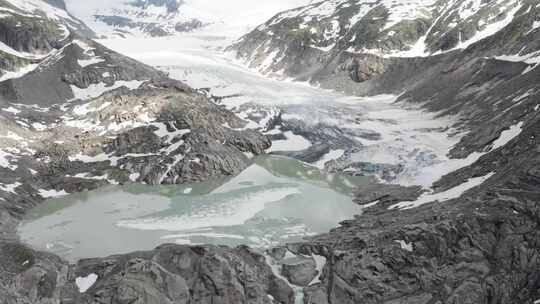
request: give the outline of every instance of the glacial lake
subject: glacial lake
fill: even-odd
[[[344,220],[353,218],[355,214],[362,214],[362,208],[352,202],[352,193],[355,185],[368,182],[368,178],[325,173],[314,167],[295,160],[279,157],[266,156],[256,158],[253,165],[236,177],[189,185],[161,186],[132,185],[107,187],[94,191],[85,192],[49,200],[30,211],[19,227],[19,235],[23,241],[36,249],[55,253],[71,261],[91,257],[101,257],[141,250],[150,250],[163,243],[170,243],[194,245],[199,244],[210,244],[236,246],[242,244],[262,248],[300,240],[308,236],[327,232]]]

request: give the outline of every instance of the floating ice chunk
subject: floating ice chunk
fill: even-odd
[[[193,230],[213,226],[228,227],[243,224],[265,208],[265,204],[279,201],[290,195],[299,194],[299,189],[292,188],[273,189],[261,191],[253,194],[246,194],[234,199],[224,201],[210,208],[206,207],[202,207],[197,210],[192,210],[190,214],[160,218],[148,218],[118,221],[117,226],[127,228],[143,230],[159,230],[172,231]]]

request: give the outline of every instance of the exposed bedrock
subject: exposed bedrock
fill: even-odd
[[[275,276],[263,256],[245,247],[233,249],[222,247],[206,246],[192,247],[173,245],[163,245],[152,251],[135,253],[98,259],[82,260],[75,265],[68,265],[53,256],[33,251],[19,244],[0,244],[0,253],[3,257],[0,265],[5,273],[0,288],[2,303],[141,303],[149,304],[176,303],[275,303],[273,299],[281,303],[293,303],[293,290],[282,280]]]

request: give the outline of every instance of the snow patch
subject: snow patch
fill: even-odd
[[[95,98],[100,96],[106,92],[119,88],[123,86],[133,90],[138,88],[144,81],[133,80],[131,81],[116,81],[113,86],[108,86],[104,83],[93,84],[86,88],[79,88],[71,84],[71,88],[75,99],[85,100]]]
[[[30,64],[28,65],[23,67],[16,71],[4,71],[5,73],[1,76],[0,77],[0,82],[12,79],[20,78],[29,73],[35,70],[39,65],[37,64]]]
[[[2,191],[14,194],[16,194],[16,193],[15,189],[22,185],[21,183],[17,182],[16,183],[10,184],[0,184],[0,190],[2,190]]]
[[[95,58],[87,59],[80,59],[78,60],[78,64],[83,68],[91,65],[101,63],[106,61],[105,59],[98,57],[93,57]]]
[[[399,243],[401,248],[404,250],[411,252],[413,252],[414,248],[413,245],[415,244],[411,243],[413,242],[409,243],[403,240],[396,240],[395,242]]]
[[[63,190],[59,191],[53,189],[51,190],[39,189],[38,192],[39,195],[44,198],[55,198],[65,196],[70,194]]]
[[[520,135],[523,130],[522,128],[524,123],[525,122],[519,122],[519,123],[510,127],[509,129],[502,132],[499,137],[492,145],[492,150],[495,150],[506,145],[507,144],[515,138]]]
[[[476,187],[481,185],[496,173],[493,172],[481,177],[472,178],[468,180],[462,184],[448,190],[442,192],[436,193],[429,193],[421,195],[416,201],[408,202],[401,202],[397,204],[390,206],[389,209],[410,209],[418,207],[425,204],[437,201],[442,203],[447,201],[461,197],[465,192]]]
[[[78,288],[80,293],[84,293],[92,287],[96,282],[98,278],[98,274],[92,273],[85,277],[77,277],[76,280],[76,284]]]

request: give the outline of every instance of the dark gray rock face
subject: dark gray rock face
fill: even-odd
[[[289,282],[295,285],[300,286],[306,286],[314,280],[318,273],[316,269],[316,262],[311,258],[296,257],[281,261],[281,272],[283,276],[287,278]]]
[[[361,205],[366,205],[378,202],[378,206],[384,205],[388,207],[389,205],[404,201],[415,201],[424,191],[421,186],[406,187],[388,184],[368,184],[359,186],[356,190],[355,202]]]
[[[61,46],[60,41],[63,34],[61,30],[54,22],[47,20],[42,20],[33,18],[23,17],[18,15],[14,15],[11,17],[0,19],[0,41],[1,41],[12,48],[19,51],[31,53],[44,53],[48,52],[54,48],[60,48]],[[21,26],[16,26],[18,24]]]
[[[193,247],[170,245],[164,245],[153,251],[136,253],[99,259],[82,260],[76,265],[69,265],[54,257],[33,251],[21,245],[10,243],[0,245],[0,254],[3,258],[0,264],[5,272],[0,289],[1,302],[6,304],[17,303],[149,303],[274,303],[271,298],[282,303],[293,303],[293,291],[287,284],[273,274],[263,256],[247,248],[240,247],[235,249],[209,246]],[[75,281],[95,275],[96,281],[81,291]]]
[[[103,302],[160,303],[272,303],[268,295],[282,303],[292,303],[292,290],[272,273],[263,256],[246,248],[226,249],[228,248],[206,246],[202,247],[191,247],[164,245],[151,252],[145,252],[102,259],[83,260],[78,263],[74,273],[83,277],[94,272],[100,278],[85,294],[79,296],[80,303],[91,303],[97,299]]]
[[[71,85],[81,89],[87,88],[92,85],[103,83],[113,85],[115,81],[148,80],[165,78],[164,74],[148,66],[114,52],[94,42],[80,38],[75,40],[82,43],[73,42],[68,44],[47,60],[40,62],[38,68],[22,77],[5,81],[0,83],[0,102],[7,102],[27,104],[36,104],[42,106],[49,106],[67,101],[74,98]],[[99,58],[98,63],[82,67],[79,62],[88,59]],[[92,48],[92,58],[85,54],[85,50],[80,46],[83,42],[87,46]]]

